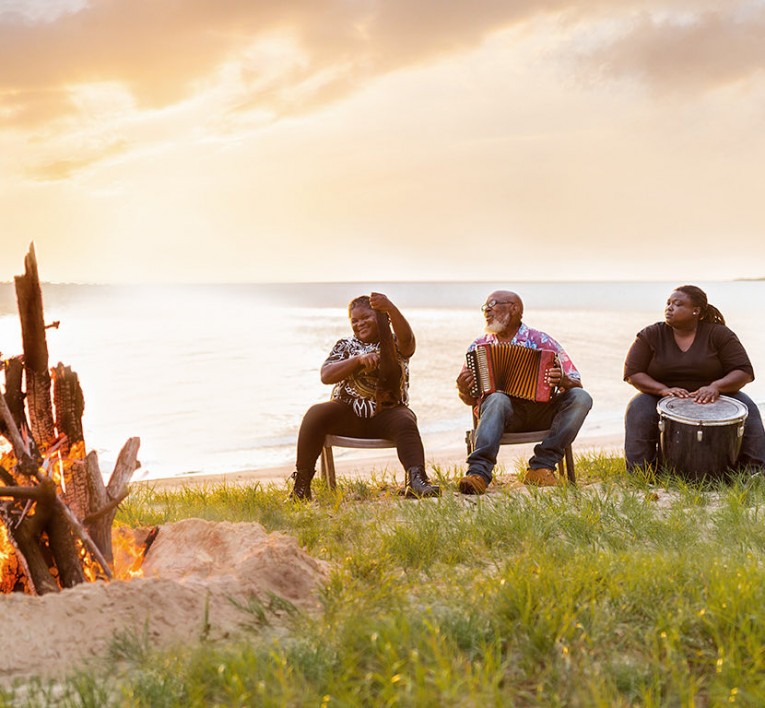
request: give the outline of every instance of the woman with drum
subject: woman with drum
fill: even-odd
[[[667,402],[681,404],[683,399],[688,400],[687,406],[704,411],[700,418],[715,419],[714,407],[726,404],[740,408],[739,442],[737,466],[751,468],[752,472],[765,470],[765,433],[758,406],[739,389],[754,379],[754,371],[747,354],[735,333],[727,327],[720,311],[708,303],[706,293],[696,286],[686,285],[676,288],[671,294],[665,307],[665,321],[652,324],[639,332],[627,355],[623,378],[640,392],[629,403],[625,417],[625,457],[629,471],[655,465],[659,454],[660,432],[660,413],[656,406]],[[703,431],[698,429],[698,441],[703,439]]]

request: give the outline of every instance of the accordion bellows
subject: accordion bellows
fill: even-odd
[[[513,344],[480,344],[472,351],[467,352],[467,365],[473,376],[475,384],[470,393],[477,398],[499,391],[511,396],[538,402],[548,402],[554,389],[547,380],[547,370],[557,365],[557,353],[550,350],[540,350]]]

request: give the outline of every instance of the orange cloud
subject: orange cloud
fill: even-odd
[[[590,57],[590,62],[598,64],[608,77],[635,76],[662,90],[688,92],[697,92],[712,89],[750,79],[762,73],[765,66],[765,8],[732,3],[725,11],[708,12],[689,18],[668,17],[661,21],[643,16],[622,36],[595,51]]]
[[[505,0],[474,0],[468,4],[436,0],[324,0],[183,0],[93,0],[80,9],[69,0],[70,11],[43,21],[22,23],[13,13],[0,23],[0,91],[4,105],[0,123],[28,128],[73,112],[66,93],[70,87],[95,82],[119,82],[127,87],[139,107],[164,107],[191,95],[199,81],[212,79],[223,64],[237,59],[258,40],[277,32],[290,37],[301,56],[299,85],[309,85],[311,78],[331,73],[330,81],[318,81],[314,92],[297,92],[307,108],[338,98],[372,76],[473,47],[489,34],[542,13],[556,13],[577,24],[599,17],[622,22],[644,4],[633,0],[617,3],[600,0],[526,0],[510,3]],[[750,73],[761,63],[764,52],[762,10],[740,20],[743,4],[731,2],[728,10],[697,17],[687,25],[647,19],[592,55],[594,61],[618,74],[635,73],[660,82],[701,79],[704,74],[726,81]],[[243,106],[275,104],[292,113],[301,107],[289,97],[295,75],[288,72],[265,92],[256,80]],[[694,13],[714,4],[711,0],[665,0],[654,5],[653,13]]]
[[[252,43],[275,32],[289,36],[302,54],[303,77],[319,75],[334,68],[337,78],[316,91],[326,101],[352,89],[361,79],[425,60],[433,56],[475,46],[486,34],[542,11],[566,9],[564,0],[514,2],[503,0],[475,0],[470,3],[445,3],[440,0],[373,0],[349,2],[342,0],[296,0],[275,2],[268,0],[122,0],[91,0],[87,7],[58,16],[52,21],[23,24],[19,21],[0,23],[0,92],[6,100],[4,123],[25,126],[58,118],[72,109],[61,97],[73,85],[95,82],[120,82],[129,88],[139,107],[162,107],[191,95],[196,82],[213,76],[223,64],[241,55]]]
[[[640,0],[529,0],[474,0],[470,4],[437,0],[201,0],[49,0],[37,0],[35,14],[22,21],[20,1],[0,18],[0,128],[35,132],[37,143],[50,145],[49,155],[41,150],[27,176],[45,180],[62,179],[148,138],[127,118],[136,110],[168,107],[194,96],[204,88],[216,87],[215,95],[209,99],[211,124],[224,126],[227,114],[247,123],[253,110],[282,116],[308,112],[349,95],[376,76],[470,49],[495,32],[530,20],[543,13],[559,17],[570,31],[570,50],[596,21],[613,28],[591,42],[585,66],[615,77],[638,76],[660,87],[698,90],[754,76],[765,60],[765,11],[755,8],[744,14],[745,3],[732,1],[726,11],[712,11],[718,0],[665,0],[655,3],[649,16]],[[119,86],[129,98],[113,110],[100,114],[81,98],[82,86]],[[277,36],[284,46],[275,55],[264,56],[252,49]],[[583,54],[567,51],[564,61]],[[221,88],[225,76],[232,86]]]
[[[36,181],[56,181],[65,179],[96,163],[108,158],[121,154],[127,149],[127,142],[122,140],[116,140],[110,144],[89,150],[77,149],[77,158],[60,159],[40,165],[29,171],[29,176]]]

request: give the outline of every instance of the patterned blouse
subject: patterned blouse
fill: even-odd
[[[335,384],[330,399],[350,405],[357,416],[364,418],[372,418],[376,412],[376,404],[375,395],[379,372],[375,370],[370,372],[358,371],[351,376]],[[352,357],[373,352],[379,352],[380,347],[379,343],[365,343],[355,337],[340,339],[334,346],[324,364],[342,361]],[[405,406],[408,402],[409,360],[399,355],[399,362],[404,372],[402,378],[401,401]]]
[[[551,350],[557,352],[562,368],[566,376],[572,379],[581,380],[580,374],[563,348],[557,341],[544,332],[530,328],[522,322],[518,331],[509,343],[539,350]],[[489,333],[478,338],[469,346],[468,351],[472,351],[480,344],[498,344],[497,334]]]

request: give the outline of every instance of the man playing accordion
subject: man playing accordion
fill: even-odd
[[[467,457],[468,471],[458,482],[462,494],[483,494],[491,480],[502,436],[506,432],[524,432],[550,429],[549,433],[542,442],[536,445],[524,477],[525,484],[552,486],[559,483],[554,470],[563,457],[566,448],[576,437],[592,405],[592,398],[582,387],[580,374],[560,344],[546,333],[528,327],[522,322],[523,304],[520,297],[512,291],[497,291],[490,294],[481,309],[485,319],[485,334],[474,341],[467,351],[471,352],[485,345],[512,345],[537,350],[550,350],[556,354],[555,364],[541,373],[552,395],[539,396],[543,400],[528,400],[514,393],[479,386],[471,369],[465,363],[456,381],[460,400],[474,408],[478,421],[473,452]]]

